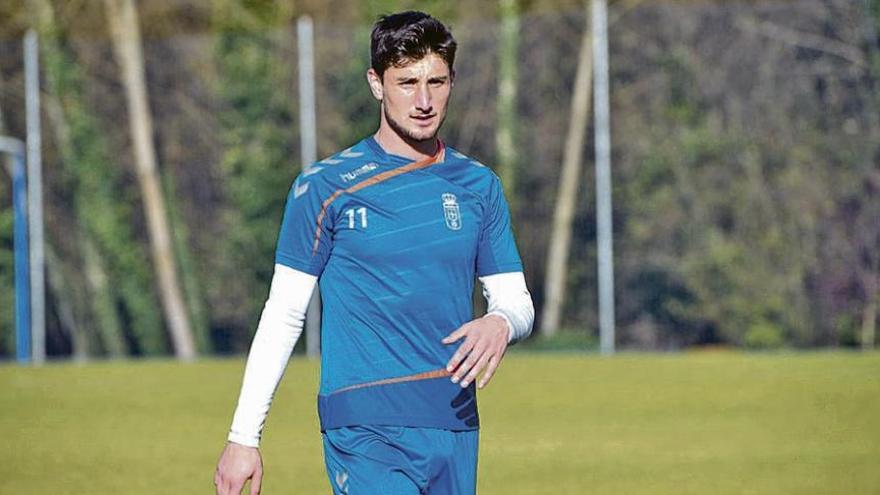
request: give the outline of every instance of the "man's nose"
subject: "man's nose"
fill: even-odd
[[[416,109],[422,112],[427,113],[432,110],[432,99],[430,90],[426,85],[421,87],[417,90],[416,97]]]

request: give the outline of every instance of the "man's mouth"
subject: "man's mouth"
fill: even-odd
[[[430,123],[436,116],[436,114],[428,114],[426,115],[411,115],[410,118],[414,120],[419,124],[424,125]]]

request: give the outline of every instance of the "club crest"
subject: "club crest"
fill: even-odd
[[[460,210],[456,196],[451,193],[444,193],[442,196],[442,200],[446,225],[450,230],[460,230],[462,226],[462,222]]]

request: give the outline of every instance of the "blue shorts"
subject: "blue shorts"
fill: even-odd
[[[478,430],[458,431],[430,428],[364,425],[329,429],[322,433],[326,468],[334,495],[367,495],[376,494],[413,495],[426,494],[471,495],[476,492],[476,481],[478,442]]]

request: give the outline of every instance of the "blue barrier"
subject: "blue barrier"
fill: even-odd
[[[16,152],[13,156],[13,176],[12,180],[14,213],[14,260],[15,266],[16,356],[18,363],[29,363],[31,358],[31,333],[29,256],[27,214],[25,161],[24,156]]]
[[[9,153],[13,159],[11,168],[14,216],[14,231],[13,235],[14,251],[15,321],[16,358],[19,363],[24,364],[30,363],[32,358],[31,353],[32,340],[31,327],[31,289],[29,265],[29,251],[26,166],[24,153],[25,149],[24,144],[20,140],[5,136],[0,136],[0,153]]]

